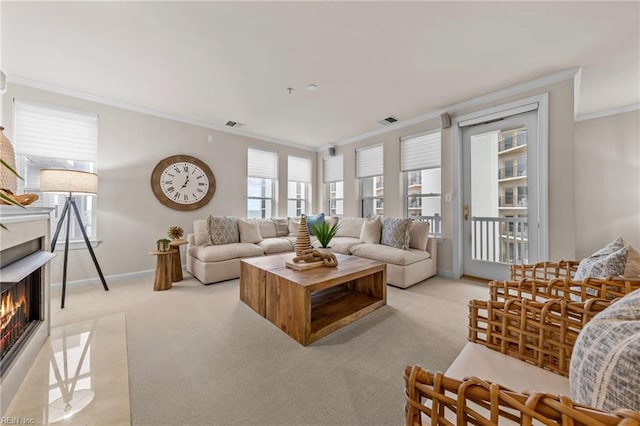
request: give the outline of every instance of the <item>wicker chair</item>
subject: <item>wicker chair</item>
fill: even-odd
[[[511,276],[509,281],[493,281],[489,283],[491,301],[502,301],[510,299],[528,299],[538,301],[543,301],[557,298],[566,300],[583,301],[595,298],[610,300],[620,297],[640,288],[640,278],[609,277],[600,279],[596,278],[587,278],[581,281],[573,280],[579,261],[561,261],[557,262],[543,262],[527,265],[511,265]]]
[[[640,425],[640,413],[625,410],[608,413],[574,403],[566,396],[554,396],[543,393],[518,393],[502,386],[473,377],[462,380],[447,377],[440,373],[431,373],[416,366],[405,368],[406,398],[406,415],[407,425],[422,425],[423,416],[429,416],[431,425],[502,424],[507,421],[528,425],[534,420],[547,424],[602,425]],[[593,299],[582,302],[572,302],[562,299],[549,300],[545,302],[512,299],[502,302],[472,300],[469,304],[469,341],[473,342],[563,376],[568,376],[571,353],[578,334],[585,324],[614,301]]]

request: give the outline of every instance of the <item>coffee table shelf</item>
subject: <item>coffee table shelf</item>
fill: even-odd
[[[337,297],[332,297],[328,300],[322,300],[318,303],[313,299],[317,296],[312,294],[311,319],[311,333],[310,340],[315,340],[330,333],[346,324],[364,316],[383,305],[384,305],[384,300],[356,291],[348,290],[342,293]]]

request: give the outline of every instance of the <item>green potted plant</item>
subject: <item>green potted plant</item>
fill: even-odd
[[[157,240],[156,245],[157,243],[157,251],[162,252],[164,252],[169,251],[170,247],[169,245],[171,241],[171,240],[165,238]]]
[[[335,235],[339,227],[338,223],[331,225],[326,222],[321,222],[312,224],[312,229],[313,233],[317,238],[323,249],[329,249],[329,244]]]

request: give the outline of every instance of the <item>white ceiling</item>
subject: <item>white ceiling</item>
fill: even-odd
[[[246,131],[312,147],[321,147],[378,129],[377,121],[392,114],[404,121],[465,100],[577,66],[583,66],[579,91],[579,115],[640,103],[640,2],[495,2],[334,2],[232,3],[210,2],[49,2],[3,2],[2,6],[2,65],[8,76],[29,79],[218,125],[230,120],[242,122]],[[308,93],[305,87],[312,82],[320,86],[316,93]],[[296,88],[292,96],[287,94],[286,87]]]

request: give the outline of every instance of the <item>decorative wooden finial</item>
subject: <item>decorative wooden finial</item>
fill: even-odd
[[[307,225],[307,220],[305,215],[302,215],[300,221],[299,229],[296,237],[295,248],[295,252],[297,256],[301,256],[303,251],[306,250],[311,249],[311,244],[309,232]]]

